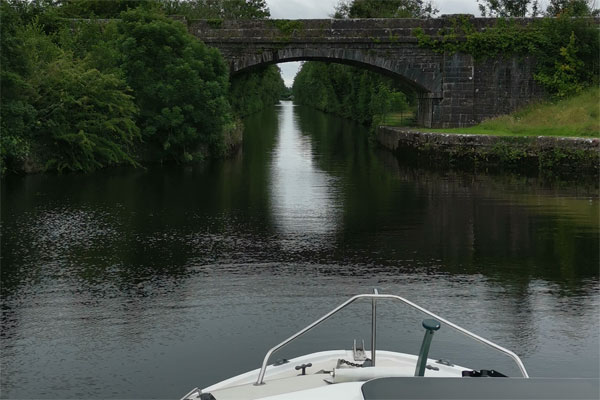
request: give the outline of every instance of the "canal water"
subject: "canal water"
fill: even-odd
[[[204,386],[259,366],[266,351],[352,295],[378,290],[407,298],[519,354],[532,376],[598,377],[599,371],[599,214],[598,187],[569,183],[544,182],[535,178],[439,171],[411,166],[369,146],[367,128],[287,102],[247,119],[244,147],[234,159],[195,167],[176,166],[104,171],[89,175],[39,175],[4,179],[1,189],[1,398],[178,398],[196,386]],[[274,359],[325,349],[351,347],[354,339],[370,341],[370,303],[359,303],[276,355]],[[443,326],[434,337],[430,356],[469,366],[519,375],[511,361]],[[425,317],[393,303],[378,304],[378,348],[416,353],[423,334],[420,322]]]

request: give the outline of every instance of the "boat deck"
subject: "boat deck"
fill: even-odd
[[[417,357],[413,355],[386,351],[377,351],[377,363],[375,367],[362,368],[339,362],[340,358],[358,364],[353,358],[353,352],[348,350],[338,350],[310,354],[290,360],[285,364],[268,366],[263,385],[255,385],[259,370],[255,370],[219,383],[210,387],[203,389],[201,393],[210,393],[218,400],[246,399],[250,400],[263,399],[276,400],[281,395],[285,395],[285,399],[304,398],[331,399],[335,398],[354,399],[362,399],[360,388],[363,383],[376,377],[410,377],[414,376]],[[463,368],[459,366],[450,366],[438,363],[434,360],[427,360],[432,369],[427,369],[425,374],[429,377],[460,377]],[[306,375],[302,375],[295,367],[307,363],[313,364],[306,371]],[[199,397],[189,396],[188,399],[198,399]]]
[[[354,382],[337,385],[328,384],[323,380],[330,375],[321,373],[317,374],[298,376],[273,380],[266,384],[260,385],[249,384],[227,388],[211,392],[215,399],[220,400],[234,400],[245,399],[249,400],[264,399],[275,400],[282,396],[287,400],[298,398],[299,399],[326,398],[330,399],[335,398],[345,398],[349,400],[361,400],[362,397],[360,389],[363,382]],[[317,394],[311,394],[311,389],[316,389]]]

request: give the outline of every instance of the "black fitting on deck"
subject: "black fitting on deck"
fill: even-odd
[[[306,364],[302,364],[295,367],[295,370],[302,370],[302,374],[300,375],[306,375],[306,371],[305,373],[306,368],[311,367],[312,367],[312,363],[308,363]]]

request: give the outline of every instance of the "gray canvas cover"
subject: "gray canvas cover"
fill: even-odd
[[[457,378],[393,377],[395,378],[379,378],[366,382],[362,387],[363,398],[367,400],[448,399],[563,399],[591,399],[596,400],[600,399],[600,379],[574,378],[473,378],[469,377]]]

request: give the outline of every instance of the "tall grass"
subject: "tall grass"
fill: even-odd
[[[530,105],[512,114],[501,116],[487,120],[476,126],[466,128],[444,129],[435,129],[427,131],[440,131],[452,133],[522,136],[557,136],[580,137],[600,137],[600,87],[588,89],[576,96],[558,101],[548,101]]]

